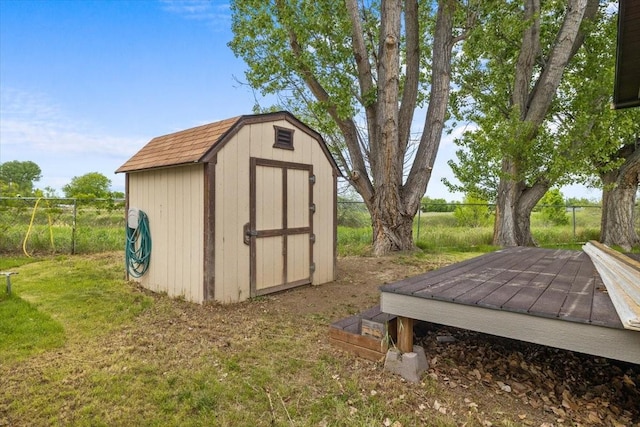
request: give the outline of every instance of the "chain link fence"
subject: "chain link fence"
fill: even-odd
[[[94,199],[90,200],[63,198],[12,198],[0,197],[0,253],[23,254],[27,255],[93,253],[116,250],[124,247],[124,200]]]
[[[12,198],[0,197],[0,254],[58,254],[95,253],[117,250],[124,248],[125,234],[124,200],[89,200],[62,198]],[[426,211],[419,211],[414,221],[414,240],[420,248],[472,248],[491,244],[493,232],[493,205],[453,204],[426,206]],[[570,206],[564,208],[565,223],[554,223],[546,219],[540,210],[532,213],[532,236],[540,245],[567,245],[576,244],[599,238],[601,210],[600,206]],[[358,245],[362,248],[370,245],[372,237],[370,216],[363,202],[339,201],[337,214],[338,224],[338,246]],[[636,228],[640,231],[640,208],[636,207]]]
[[[422,249],[471,249],[491,245],[493,237],[493,229],[495,206],[490,204],[437,203],[424,205],[414,218],[413,236],[415,244]],[[580,245],[590,240],[599,240],[602,210],[600,205],[576,206],[544,206],[536,206],[531,218],[531,230],[533,238],[541,246],[571,246]],[[364,202],[342,201],[338,203],[338,245],[340,250],[341,245],[362,245],[372,243],[371,219]],[[635,227],[640,235],[640,205],[635,206]]]

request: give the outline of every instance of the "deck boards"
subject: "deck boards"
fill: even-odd
[[[607,294],[600,278],[588,255],[581,251],[559,250],[522,247],[516,247],[497,251],[381,287],[382,293],[392,293],[507,311],[549,318],[556,318],[574,322],[589,323],[619,329],[623,327]]]

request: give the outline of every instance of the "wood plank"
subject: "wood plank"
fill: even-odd
[[[558,317],[564,320],[588,323],[590,319],[591,315],[593,296],[592,294],[569,293],[566,298],[563,305],[558,313]]]
[[[509,300],[502,305],[502,309],[524,313],[528,313],[533,301],[536,301],[545,290],[555,276],[547,273],[540,273],[532,279],[528,286],[520,288],[516,294]]]
[[[356,355],[358,357],[377,362],[382,360],[386,355],[386,350],[385,353],[378,352],[373,350],[335,339],[336,338],[329,337],[329,342],[331,345]]]
[[[355,315],[337,321],[332,323],[331,327],[338,329],[345,329],[345,328],[354,324],[358,324],[360,319],[359,315]]]
[[[448,273],[454,271],[458,275],[477,268],[489,262],[494,258],[498,258],[503,251],[496,251],[473,258],[415,276],[382,286],[385,292],[394,292],[410,294],[415,291],[425,288],[427,286],[438,283],[447,278]]]
[[[604,285],[599,277],[596,280],[592,301],[592,309],[590,321],[592,324],[608,326],[608,327],[623,328],[622,322],[620,320],[613,304],[608,294]]]
[[[547,288],[531,307],[528,311],[531,314],[546,317],[558,317],[560,309],[564,303],[568,292],[557,289]]]
[[[358,334],[353,334],[334,328],[329,328],[329,337],[350,344],[375,351],[387,353],[386,352],[388,345],[386,340],[375,339],[371,337],[365,336]]]
[[[523,256],[522,251],[509,251],[502,259],[494,258],[490,263],[486,264],[481,270],[469,271],[464,274],[455,275],[451,281],[442,283],[436,288],[425,289],[415,293],[443,300],[449,300],[456,301],[468,304],[475,304],[487,294],[496,290],[505,283],[522,272],[514,267],[523,265]],[[539,252],[534,256],[526,256],[527,264],[533,263],[544,256],[544,252]]]
[[[581,263],[563,306],[560,308],[559,317],[563,319],[584,322],[590,322],[592,309],[594,291],[596,280],[595,278],[597,274],[592,262],[585,253],[581,258]]]
[[[525,286],[519,283],[508,282],[498,287],[490,293],[478,301],[477,305],[485,307],[497,308],[497,309],[501,308],[519,292]]]

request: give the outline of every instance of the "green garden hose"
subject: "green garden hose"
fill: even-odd
[[[144,275],[148,269],[150,261],[151,249],[152,248],[148,217],[143,211],[139,211],[137,228],[132,228],[127,225],[127,235],[125,253],[126,263],[129,274],[134,277],[138,278]]]

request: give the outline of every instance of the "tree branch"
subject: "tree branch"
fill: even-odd
[[[567,9],[564,20],[545,66],[529,96],[526,114],[524,119],[537,127],[542,123],[559,85],[566,65],[575,54],[584,41],[586,35],[580,30],[581,24],[584,20],[589,20],[594,18],[598,10],[598,0],[570,0]]]
[[[528,28],[524,31],[522,42],[515,70],[514,89],[512,95],[512,103],[519,108],[521,120],[525,117],[530,85],[533,71],[540,48],[539,40],[540,36],[540,0],[527,0],[525,3],[524,20],[531,23]]]
[[[398,120],[399,133],[400,155],[404,156],[409,141],[412,121],[417,101],[420,67],[419,25],[418,18],[418,5],[416,0],[407,0],[405,4],[404,21],[405,19],[406,49],[406,67],[405,80]]]
[[[289,37],[289,43],[292,51],[297,60],[297,68],[306,84],[317,99],[320,102],[327,106],[327,111],[335,121],[344,136],[346,145],[352,162],[352,166],[353,170],[352,175],[356,176],[353,182],[365,200],[373,195],[373,186],[368,176],[363,156],[359,148],[358,132],[353,120],[341,118],[338,112],[337,107],[328,93],[312,72],[306,65],[303,60],[303,50],[299,44],[297,35],[293,29],[287,25],[285,20],[279,19],[282,26],[287,30]],[[276,0],[277,9],[283,13],[285,7],[282,0]]]
[[[403,200],[406,206],[412,209],[417,207],[429,181],[442,135],[449,97],[451,74],[451,57],[453,45],[452,40],[453,18],[457,4],[456,0],[439,0],[433,44],[431,83],[431,89],[424,127],[416,155],[405,184],[402,189]]]

